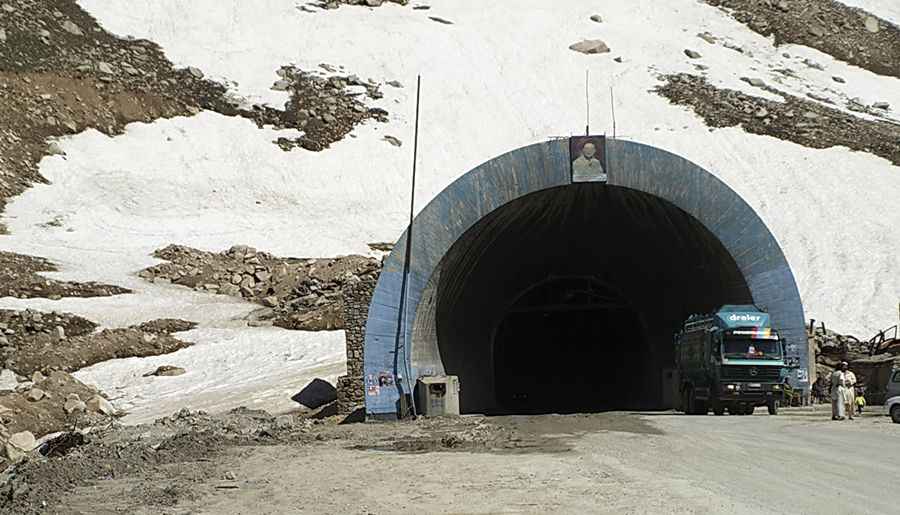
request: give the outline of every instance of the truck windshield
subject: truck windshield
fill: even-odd
[[[723,354],[724,358],[763,359],[777,360],[782,358],[780,342],[776,339],[758,339],[749,337],[733,336],[728,336],[724,341],[722,345]]]

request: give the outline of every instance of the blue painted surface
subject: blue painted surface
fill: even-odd
[[[492,159],[459,178],[430,202],[413,221],[412,254],[405,311],[406,321],[402,324],[400,311],[406,232],[397,242],[387,259],[372,299],[366,328],[364,358],[365,376],[375,377],[384,372],[396,374],[398,386],[404,387],[412,353],[410,346],[414,316],[429,279],[453,243],[484,216],[503,205],[527,194],[571,183],[567,138],[529,145]],[[633,189],[654,195],[670,202],[693,216],[715,235],[734,258],[746,281],[756,303],[768,309],[774,327],[792,347],[802,369],[806,369],[808,363],[803,309],[795,281],[777,241],[752,208],[724,183],[708,172],[681,157],[650,146],[621,140],[606,140],[609,184]],[[367,415],[382,416],[397,413],[398,388],[389,387],[366,392]],[[807,383],[796,383],[806,389]]]

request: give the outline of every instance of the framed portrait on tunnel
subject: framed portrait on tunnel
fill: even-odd
[[[607,171],[605,136],[580,136],[569,138],[569,150],[571,169],[571,182],[607,182]]]

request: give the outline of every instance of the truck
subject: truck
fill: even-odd
[[[776,415],[786,393],[788,369],[785,358],[785,346],[777,331],[772,328],[769,313],[755,305],[723,305],[715,313],[691,315],[675,336],[676,388],[676,408],[689,415],[706,415],[710,409],[716,415],[724,415],[725,411],[733,415],[751,415],[757,406],[767,406],[769,415]]]

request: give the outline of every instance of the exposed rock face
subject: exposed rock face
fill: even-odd
[[[382,264],[376,259],[362,256],[346,256],[329,259],[306,259],[280,258],[244,245],[237,245],[222,253],[211,253],[177,245],[171,245],[157,251],[154,255],[170,262],[155,266],[140,272],[140,276],[152,281],[168,282],[204,291],[244,298],[265,306],[252,314],[249,323],[253,325],[271,324],[289,329],[306,330],[332,330],[344,328],[342,305],[342,293],[345,288],[366,278],[376,277]]]

